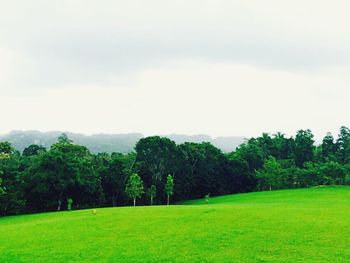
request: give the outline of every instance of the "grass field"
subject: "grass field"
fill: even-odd
[[[146,207],[97,209],[97,215],[93,216],[91,210],[19,216],[0,218],[0,262],[350,262],[350,187],[330,187],[320,188],[251,193],[212,198],[209,205],[205,205],[203,200],[190,201],[180,205],[165,207]]]

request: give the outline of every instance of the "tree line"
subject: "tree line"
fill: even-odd
[[[57,142],[48,149],[38,145],[30,145],[21,153],[17,151],[7,142],[0,142],[0,215],[6,215],[50,211],[96,207],[121,206],[135,204],[136,200],[141,205],[166,204],[170,202],[220,195],[254,191],[309,187],[321,185],[350,185],[350,129],[342,126],[336,140],[329,132],[320,145],[315,145],[314,136],[310,130],[300,130],[293,138],[280,133],[272,135],[264,133],[259,137],[250,139],[230,153],[224,153],[209,143],[185,143],[177,145],[170,139],[157,136],[140,139],[132,152],[127,154],[115,153],[110,154],[104,153],[92,154],[86,147],[75,144],[64,133],[59,137]]]

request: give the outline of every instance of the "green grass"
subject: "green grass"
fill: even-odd
[[[98,209],[95,217],[91,210],[19,216],[0,218],[0,262],[350,262],[350,187],[333,187],[252,193],[211,198],[209,205],[205,205],[203,200],[189,201],[181,205],[166,207],[145,207]]]

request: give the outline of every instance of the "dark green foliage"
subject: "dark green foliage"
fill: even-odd
[[[9,144],[5,143],[0,143],[0,205],[0,215],[14,214],[18,214],[23,212],[25,204],[24,191],[23,175],[23,171],[25,167],[21,165],[21,156]]]
[[[28,146],[30,147],[25,148],[22,155],[25,156],[31,156],[38,155],[38,154],[46,152],[46,148],[45,147],[33,144],[33,145]]]
[[[75,144],[64,134],[58,138],[58,142],[47,150],[43,146],[31,145],[20,154],[7,142],[0,142],[0,214],[5,215],[32,212],[52,211],[93,207],[129,205],[128,197],[143,204],[166,204],[171,196],[173,202],[189,199],[202,198],[209,194],[213,196],[259,190],[268,190],[309,187],[321,185],[341,185],[350,184],[350,130],[342,126],[337,140],[328,132],[321,144],[316,147],[311,130],[299,130],[295,137],[287,137],[280,133],[274,135],[264,134],[260,137],[249,139],[233,152],[226,154],[209,143],[184,143],[177,145],[170,139],[156,136],[141,139],[137,144],[134,152],[128,154],[114,153],[91,154],[86,147]],[[142,196],[146,188],[146,195]]]
[[[291,159],[294,157],[293,155],[295,144],[295,142],[293,138],[286,138],[284,134],[280,133],[276,133],[272,139],[272,144],[271,155],[280,160]]]
[[[333,135],[331,133],[327,133],[322,142],[321,149],[321,155],[322,161],[327,161],[336,160],[336,156],[338,151],[338,146],[340,146],[336,143],[335,142]]]
[[[258,183],[257,188],[260,190],[266,190],[279,189],[283,188],[283,185],[282,185],[285,180],[284,176],[285,172],[278,161],[273,157],[269,157],[265,162],[262,170],[258,171],[257,172],[256,176],[257,176]]]
[[[321,181],[323,185],[341,185],[345,184],[345,180],[347,171],[346,170],[344,166],[336,162],[330,161],[331,162],[324,163],[320,165],[319,170],[319,176]]]
[[[155,185],[158,191],[163,191],[166,182],[166,178],[168,174],[176,174],[179,168],[178,149],[175,143],[168,138],[164,138],[157,136],[153,136],[142,139],[137,143],[135,148],[136,152],[136,157],[137,169],[142,179],[145,184],[146,188],[152,186],[150,185]],[[157,194],[157,202],[161,204],[165,193],[161,192]]]
[[[101,182],[99,175],[93,168],[93,159],[91,154],[85,147],[72,144],[70,141],[62,136],[58,143],[53,145],[49,151],[43,154],[35,160],[32,166],[26,172],[25,183],[25,193],[28,203],[28,209],[31,211],[61,210],[66,204],[67,197],[74,198],[76,208],[83,208],[94,204],[98,205],[103,197]]]
[[[247,162],[249,171],[250,173],[254,173],[256,169],[257,170],[262,168],[264,163],[264,158],[268,157],[270,154],[270,152],[264,152],[264,150],[268,147],[264,147],[257,139],[253,138],[247,141],[247,143],[240,146],[236,151],[236,153],[239,157]]]
[[[149,137],[142,139],[137,143],[135,148],[137,155],[138,168],[145,174],[149,175],[152,183],[156,183],[161,182],[165,179],[167,174],[172,172],[174,173],[177,167],[176,166],[177,148],[175,142],[174,142],[167,138],[163,138],[158,136]]]
[[[9,155],[13,154],[15,151],[13,147],[12,147],[10,143],[5,141],[6,142],[0,142],[0,153],[2,156]]]
[[[313,161],[314,157],[314,148],[315,150],[314,142],[313,138],[314,136],[310,130],[299,130],[297,133],[295,140],[294,156],[296,165],[299,167],[303,167],[303,166],[306,162],[310,162]]]
[[[337,153],[338,161],[343,164],[349,163],[350,161],[350,129],[344,126],[340,128],[340,133],[338,137],[337,144]]]
[[[175,188],[174,189],[174,198],[177,200],[196,198],[202,198],[205,194],[210,193],[213,195],[219,195],[233,192],[235,187],[233,183],[237,178],[238,176],[235,172],[227,155],[226,155],[209,143],[203,143],[199,144],[195,143],[186,143],[178,146],[179,152],[179,166],[177,172],[174,177]]]
[[[103,153],[95,156],[94,160],[94,164],[98,172],[100,177],[103,190],[105,195],[106,205],[109,206],[116,206],[122,203],[125,199],[124,192],[125,188],[125,184],[129,173],[126,171],[130,155],[124,155],[116,153],[111,154]]]

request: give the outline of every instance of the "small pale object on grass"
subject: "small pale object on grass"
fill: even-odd
[[[95,210],[92,210],[92,214],[95,215],[97,214],[97,210],[93,209]]]

